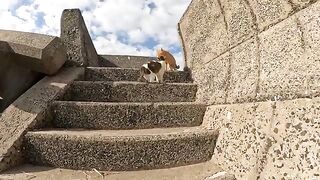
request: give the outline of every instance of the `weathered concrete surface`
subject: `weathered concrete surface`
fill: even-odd
[[[100,66],[105,67],[112,67],[131,68],[139,68],[144,64],[151,60],[156,60],[156,58],[155,57],[141,56],[137,56],[119,55],[99,55],[99,62]]]
[[[60,36],[66,48],[67,54],[67,60],[66,64],[69,66],[85,66],[83,67],[92,66],[99,66],[99,62],[97,53],[94,46],[88,31],[83,18],[79,9],[65,9],[62,14],[61,19],[61,34]]]
[[[78,81],[73,83],[67,91],[64,97],[64,100],[80,101],[115,102],[191,102],[195,100],[197,89],[197,85],[190,83],[167,83],[163,84],[155,83],[146,83],[125,81],[113,82],[95,81],[97,82],[85,81]]]
[[[163,169],[132,171],[116,172],[118,171],[101,171],[98,173],[93,170],[87,171],[65,169],[28,165],[24,165],[5,172],[1,176],[0,174],[0,179],[6,180],[6,178],[10,179],[19,180],[27,180],[25,179],[40,180],[73,179],[77,179],[98,180],[203,180],[208,177],[222,170],[212,162],[207,162],[191,165],[178,167]]]
[[[320,69],[319,52],[319,32],[318,28],[320,9],[320,2],[316,1],[245,0],[227,1],[211,0],[207,1],[193,0],[189,7],[179,22],[179,29],[185,49],[187,63],[191,69],[195,82],[200,84],[197,99],[210,104],[237,103],[261,101],[278,99],[282,100],[307,97],[314,97],[320,95],[319,90],[320,77],[317,69]],[[229,57],[229,64],[225,62],[224,57]],[[217,68],[212,71],[210,67]],[[220,82],[215,81],[220,78]]]
[[[184,102],[182,103],[173,103],[169,102],[163,103],[128,103],[124,102],[120,103],[96,102],[84,102],[58,101],[53,103],[52,107],[53,115],[53,123],[55,127],[70,128],[101,129],[127,129],[171,127],[178,127],[197,126],[201,125],[206,108],[205,104]]]
[[[320,149],[319,131],[320,105],[320,98],[306,99],[289,100],[282,102],[266,102],[250,103],[227,105],[215,105],[208,108],[204,118],[204,123],[209,129],[220,130],[219,136],[212,160],[223,169],[231,174],[235,174],[238,179],[257,179],[258,175],[261,179],[280,179],[284,177],[287,179],[306,179],[319,178],[320,166],[319,167]]]
[[[173,167],[203,162],[207,161],[211,158],[215,144],[217,133],[200,127],[193,127],[189,128],[171,128],[155,129],[106,131],[104,130],[97,131],[77,130],[44,131],[28,132],[25,137],[26,154],[30,162],[37,164],[47,165],[57,167],[76,169],[90,169],[95,168],[99,170],[114,170],[118,171],[131,170],[136,170]]]
[[[85,69],[85,80],[88,81],[137,81],[140,76],[140,69],[138,68],[129,68],[109,67],[89,67]],[[173,83],[183,83],[192,82],[191,73],[187,71],[173,71],[171,72],[165,72],[164,77],[164,82]]]
[[[82,69],[69,68],[71,69],[63,69],[55,76],[45,78],[40,81],[21,96],[3,112],[0,118],[0,145],[1,143],[0,152],[0,172],[10,167],[20,163],[23,159],[21,151],[21,141],[23,136],[28,129],[32,129],[45,123],[48,117],[47,115],[49,111],[48,105],[51,101],[56,99],[60,97],[71,82],[77,78],[84,73]]]
[[[0,41],[0,98],[0,113],[13,102],[17,98],[40,79],[43,75],[40,73],[31,70],[20,65],[15,62],[13,57],[12,50],[8,42]]]
[[[0,41],[4,41],[8,43],[10,49],[9,53],[12,53],[13,61],[14,61],[24,68],[27,68],[34,71],[43,73],[51,75],[57,72],[62,66],[66,60],[66,52],[60,38],[52,36],[32,33],[15,31],[4,30],[0,30]]]

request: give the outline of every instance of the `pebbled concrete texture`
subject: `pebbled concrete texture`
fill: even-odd
[[[209,131],[199,127],[192,128],[177,128],[157,129],[141,130],[93,131],[77,130],[55,131],[46,131],[28,132],[25,138],[25,147],[29,161],[36,164],[75,169],[90,169],[95,168],[99,170],[136,170],[160,168],[165,168],[203,162],[211,158],[217,134],[213,131]]]
[[[248,0],[252,8],[252,10],[256,17],[257,25],[259,30],[262,31],[272,25],[277,23],[282,20],[287,18],[292,11],[293,10],[291,5],[288,1],[278,0]]]
[[[123,81],[115,82],[109,82],[99,81],[95,82],[85,81],[78,81],[73,83],[72,83],[70,87],[66,93],[64,100],[80,101],[92,101],[103,102],[107,101],[112,102],[185,102],[194,101],[197,90],[197,85],[189,83],[167,83],[163,84],[155,83],[128,82]]]
[[[23,161],[23,157],[21,151],[21,145],[24,134],[29,130],[38,127],[40,127],[48,122],[49,104],[51,101],[61,97],[67,87],[67,85],[83,74],[83,70],[75,68],[66,68],[68,69],[63,69],[55,76],[47,77],[41,80],[21,96],[2,112],[0,119],[0,142],[1,146],[0,151],[0,172],[8,168],[16,165]]]
[[[53,123],[55,127],[68,128],[102,129],[132,129],[169,127],[196,126],[201,125],[206,108],[205,104],[195,103],[170,103],[113,103],[85,102],[57,101],[52,104],[53,118]]]
[[[211,0],[206,2],[194,0],[191,4],[179,22],[179,28],[186,54],[187,64],[191,64],[192,74],[196,83],[200,84],[197,99],[210,104],[236,103],[275,100],[281,100],[319,96],[319,85],[320,79],[317,71],[320,67],[319,61],[318,22],[320,1],[267,1],[254,0],[222,1]],[[225,42],[227,36],[227,45],[218,53],[209,50],[217,46],[221,41]],[[207,87],[217,79],[222,79],[224,88],[217,90],[215,86]],[[228,64],[221,66],[221,58],[230,56]],[[220,35],[214,39],[216,33],[206,36],[210,28]],[[215,42],[215,45],[205,43],[205,39]],[[218,70],[207,69],[208,66],[217,66]],[[215,6],[206,9],[208,4]],[[215,23],[206,23],[210,21]],[[221,84],[216,82],[214,84]]]
[[[137,81],[140,76],[140,69],[136,68],[130,68],[108,67],[87,67],[85,71],[85,80],[88,81]],[[172,72],[166,72],[164,75],[164,82],[172,83],[174,82],[179,83],[177,82],[183,83],[192,82],[191,73],[187,71],[176,71]]]
[[[320,170],[319,161],[320,156],[319,145],[319,124],[318,120],[320,116],[319,98],[301,99],[271,102],[261,102],[226,105],[215,105],[209,107],[204,117],[204,125],[209,129],[220,131],[215,150],[212,160],[223,169],[231,174],[235,174],[238,179],[268,179],[279,179],[283,178],[288,179],[318,179]]]
[[[153,57],[143,56],[138,56],[120,55],[99,55],[99,62],[100,66],[105,67],[111,67],[130,68],[139,68],[144,64],[151,60],[155,60],[157,58]]]
[[[62,12],[61,19],[61,29],[60,36],[66,48],[67,54],[67,58],[66,65],[71,66],[81,66],[85,67],[90,66],[99,66],[99,59],[93,43],[81,13],[80,9],[66,9]]]
[[[31,70],[49,75],[53,75],[62,67],[66,60],[66,51],[64,46],[60,38],[58,37],[40,34],[26,32],[7,30],[0,30],[0,41],[4,41],[9,47],[7,49],[7,53],[11,54],[12,59],[10,60],[23,67]]]
[[[129,180],[148,180],[152,179],[159,180],[203,180],[221,171],[222,170],[212,162],[205,162],[192,165],[171,168],[163,169],[132,171],[118,172],[120,171],[101,171],[97,172],[93,170],[86,171],[80,170],[74,170],[57,168],[37,166],[27,164],[13,169],[9,171],[4,172],[0,177],[0,179],[7,179],[24,180],[32,178],[32,180],[46,180],[67,179],[90,180]]]

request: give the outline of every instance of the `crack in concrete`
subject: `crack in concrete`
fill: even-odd
[[[223,17],[223,22],[224,20],[226,30],[228,31],[228,25],[226,19],[225,12],[221,3],[221,0],[217,0],[221,13]]]

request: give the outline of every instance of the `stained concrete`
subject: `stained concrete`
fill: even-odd
[[[48,130],[44,131],[28,132],[25,138],[25,146],[29,162],[36,164],[75,169],[90,169],[95,168],[99,170],[115,170],[119,171],[164,168],[198,163],[210,160],[214,148],[217,135],[216,131],[209,131],[199,127],[194,127],[190,128],[170,128],[154,129],[132,130],[122,130],[108,131],[102,130],[98,131],[78,130]]]

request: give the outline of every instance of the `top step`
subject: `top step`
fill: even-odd
[[[111,67],[130,68],[140,68],[142,64],[143,64],[149,61],[149,60],[153,60],[157,59],[154,57],[142,56],[138,56],[120,55],[99,55],[99,65],[103,67]]]
[[[87,67],[85,71],[85,81],[137,81],[140,75],[140,72],[138,68],[129,68],[109,67]],[[173,72],[166,72],[164,75],[164,81],[168,83],[185,83],[192,82],[191,74],[189,72],[183,71],[177,71]]]

